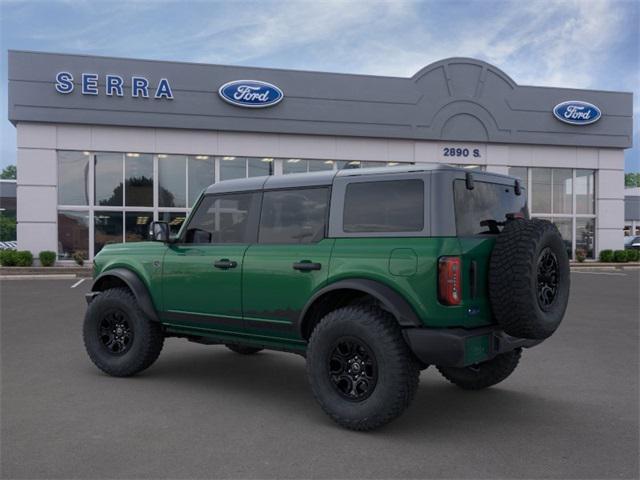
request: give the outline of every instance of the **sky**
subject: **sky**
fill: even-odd
[[[0,0],[0,126],[0,168],[16,162],[15,129],[7,119],[7,49],[17,49],[151,59],[409,77],[426,65],[443,58],[461,56],[482,59],[499,67],[519,84],[634,92],[634,147],[625,152],[626,171],[640,171],[640,64],[640,0],[511,0],[433,1],[375,0],[355,1],[333,0],[299,1],[192,1],[148,0],[144,1],[52,0]]]

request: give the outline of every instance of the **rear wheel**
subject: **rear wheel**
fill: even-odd
[[[244,355],[251,355],[259,352],[263,350],[262,348],[259,348],[241,345],[233,344],[226,344],[225,346],[230,350],[236,353]]]
[[[517,349],[512,351],[501,354],[486,362],[462,368],[446,367],[437,367],[438,371],[448,380],[452,383],[464,389],[471,390],[478,390],[492,386],[504,380],[514,371],[518,364],[521,356],[521,349]]]
[[[307,370],[314,396],[326,413],[341,426],[355,430],[372,430],[396,418],[408,407],[416,392],[419,379],[419,367],[403,338],[396,322],[390,314],[372,306],[350,306],[333,311],[324,317],[312,333],[307,350]]]
[[[112,376],[131,376],[149,367],[158,357],[163,346],[164,338],[160,325],[148,319],[138,306],[135,298],[129,290],[124,288],[114,288],[102,292],[90,303],[85,316],[83,328],[83,337],[86,350],[91,360],[98,368]]]

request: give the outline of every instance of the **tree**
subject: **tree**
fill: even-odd
[[[6,167],[5,167],[0,174],[0,178],[3,179],[16,179],[17,170],[15,165],[10,165]]]
[[[625,176],[625,187],[627,188],[640,187],[640,172],[633,172],[631,173],[626,173]]]

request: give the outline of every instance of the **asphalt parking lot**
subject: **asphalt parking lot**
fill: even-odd
[[[1,478],[537,478],[638,478],[639,271],[572,273],[572,297],[567,316],[557,334],[538,347],[524,352],[522,363],[511,377],[496,387],[480,392],[466,392],[448,384],[432,367],[422,373],[420,389],[411,407],[399,420],[371,434],[346,431],[333,424],[314,402],[305,375],[303,358],[271,351],[245,358],[218,346],[204,346],[169,338],[157,363],[135,378],[119,379],[105,376],[90,363],[81,344],[81,324],[90,280],[72,289],[75,280],[14,280],[1,282]]]

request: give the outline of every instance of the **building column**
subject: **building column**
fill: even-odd
[[[41,251],[48,250],[57,252],[57,172],[56,149],[56,127],[52,125],[30,124],[24,124],[18,123],[17,128],[17,239],[18,250],[30,250],[36,259]]]
[[[624,151],[620,149],[599,149],[598,168],[596,182],[596,258],[600,257],[599,252],[606,249],[615,250],[624,248],[623,240],[624,234]]]

